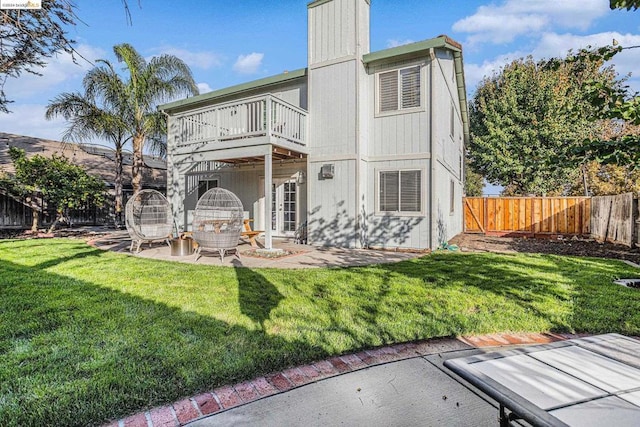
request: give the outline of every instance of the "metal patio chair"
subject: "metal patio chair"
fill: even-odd
[[[196,260],[200,258],[202,249],[218,251],[222,262],[226,253],[235,251],[237,256],[237,248],[243,226],[243,207],[239,198],[232,192],[222,188],[212,188],[203,194],[197,203],[193,218],[193,238],[198,245],[196,252]]]
[[[165,241],[169,246],[173,230],[173,219],[170,205],[167,199],[158,191],[149,189],[145,189],[138,192],[129,199],[125,207],[125,221],[127,230],[132,240],[130,248],[131,253],[136,246],[135,252],[138,253],[143,243],[151,243],[157,241]]]

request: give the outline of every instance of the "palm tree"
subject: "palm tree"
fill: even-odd
[[[107,60],[98,60],[96,66],[88,72],[83,80],[84,94],[76,93],[64,93],[55,98],[48,106],[46,114],[47,119],[60,115],[69,121],[69,125],[63,137],[67,141],[75,139],[82,140],[95,137],[106,139],[113,144],[116,152],[116,213],[122,212],[122,149],[127,142],[131,140],[133,149],[132,184],[134,193],[141,189],[144,144],[148,140],[150,145],[148,150],[163,157],[166,153],[166,120],[162,113],[155,109],[158,104],[170,101],[180,96],[199,94],[198,90],[189,68],[183,61],[172,55],[163,55],[153,58],[148,62],[129,44],[114,45],[114,52],[118,61],[125,63],[128,76],[125,80],[117,73],[113,65]]]
[[[127,135],[126,128],[116,107],[96,99],[95,95],[88,90],[93,84],[91,71],[83,78],[84,94],[77,92],[61,94],[54,98],[47,107],[46,114],[47,121],[59,115],[66,119],[69,123],[62,138],[63,142],[90,140],[94,138],[105,139],[113,144],[115,152],[115,208],[116,220],[119,224],[123,206],[123,147],[132,138]]]
[[[198,94],[198,89],[188,66],[174,55],[160,55],[147,61],[129,44],[114,45],[114,52],[118,60],[126,65],[127,78],[124,82],[109,61],[103,60],[91,71],[91,84],[87,88],[87,92],[93,96],[100,96],[106,104],[116,106],[127,135],[131,138],[133,155],[132,176],[132,184],[134,193],[141,189],[143,153],[147,139],[150,143],[149,150],[162,156],[166,154],[166,142],[167,122],[165,116],[156,109],[157,105],[174,100],[179,97]]]

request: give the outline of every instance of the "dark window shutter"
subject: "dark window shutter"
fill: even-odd
[[[412,170],[410,171],[400,171],[400,178],[401,202],[400,209],[401,212],[421,212],[421,171],[417,170]]]
[[[420,97],[421,93],[420,86],[420,66],[400,70],[402,88],[401,99],[401,108],[404,109],[420,107],[421,103]]]
[[[396,171],[386,171],[384,172],[380,172],[379,193],[379,210],[383,212],[397,212],[399,209],[399,173]]]
[[[379,76],[379,96],[380,100],[379,111],[382,112],[398,110],[398,73],[394,69],[394,71],[382,73]]]

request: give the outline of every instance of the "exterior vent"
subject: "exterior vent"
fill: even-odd
[[[324,179],[332,179],[334,176],[334,164],[323,164],[321,168],[321,177]]]

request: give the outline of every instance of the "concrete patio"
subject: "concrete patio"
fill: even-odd
[[[218,265],[234,267],[263,268],[307,268],[361,266],[375,264],[392,263],[423,256],[425,253],[416,253],[363,249],[351,249],[320,247],[295,243],[289,239],[273,239],[273,248],[291,252],[289,256],[270,257],[266,254],[258,256],[254,253],[256,248],[249,245],[248,241],[242,241],[237,248],[237,254],[230,253],[226,255],[222,261],[217,253],[203,251],[202,255],[196,260],[196,255],[178,256],[172,256],[170,247],[163,243],[144,244],[139,253],[131,253],[129,250],[131,239],[126,231],[117,231],[98,237],[88,242],[93,246],[101,249],[124,253],[143,258],[208,265]],[[262,244],[259,238],[258,245]]]

